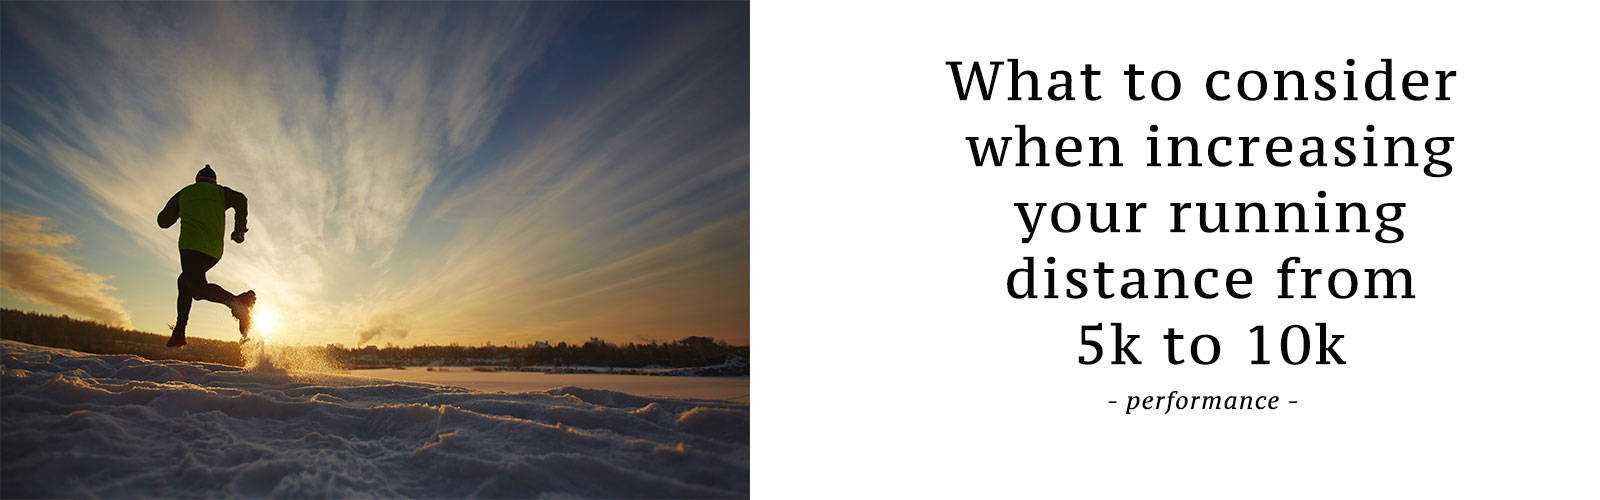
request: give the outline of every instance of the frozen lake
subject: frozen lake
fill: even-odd
[[[714,399],[749,404],[749,377],[703,377],[591,374],[553,374],[512,371],[482,372],[473,370],[469,367],[447,367],[448,371],[428,371],[422,367],[412,367],[404,369],[366,369],[349,371],[349,375],[401,381],[418,382],[461,387],[476,391],[516,393],[538,391],[567,386],[616,391],[638,395],[698,399]]]

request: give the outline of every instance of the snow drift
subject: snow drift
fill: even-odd
[[[473,392],[460,388],[281,370],[266,366],[250,370],[208,363],[150,360],[128,355],[95,355],[0,340],[4,371],[0,389],[0,493],[5,497],[535,497],[733,497],[748,495],[748,406],[720,401],[657,398],[571,387],[519,394]]]

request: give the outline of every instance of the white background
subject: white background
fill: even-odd
[[[1146,5],[973,3],[889,5],[759,2],[753,7],[752,120],[753,482],[758,497],[1200,496],[1205,497],[1591,496],[1595,493],[1597,381],[1596,168],[1595,11],[1530,1],[1494,8],[1455,4],[1403,7],[1388,3]],[[1168,134],[1357,137],[1372,123],[1380,135],[1453,136],[1451,177],[1429,179],[1418,169],[1146,169],[1141,147],[1151,122]],[[1079,266],[1251,268],[1258,282],[1252,300],[1010,300],[1003,280],[1026,254]],[[1449,102],[1211,102],[1202,92],[1209,69],[1343,69],[1347,57],[1366,70],[1387,56],[1401,69],[1456,70]],[[1312,201],[1320,188],[1334,201],[1405,202],[1402,243],[1381,245],[1369,234],[1170,234],[1166,202]],[[1019,59],[1040,73],[1095,63],[1101,102],[960,102],[944,61]],[[1010,134],[1017,122],[1044,136],[1119,136],[1126,168],[973,168],[963,136]],[[1273,268],[1291,254],[1317,267],[1406,267],[1415,275],[1416,300],[1276,300]],[[1047,234],[1024,246],[1014,202],[1150,202],[1138,235]],[[1348,337],[1338,345],[1346,366],[1251,366],[1252,326],[1320,322]],[[1128,415],[1107,400],[1168,393],[1266,393],[1301,401],[1280,411]],[[1138,332],[1142,366],[1077,365],[1079,325],[1115,320]],[[1168,366],[1159,334],[1168,327],[1219,336],[1225,353],[1213,366]],[[1174,102],[1129,102],[1120,71],[1130,61],[1147,70],[1172,69],[1184,76],[1184,95]]]

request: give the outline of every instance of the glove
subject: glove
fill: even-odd
[[[231,233],[231,238],[234,242],[243,244],[244,240],[244,230],[236,230]]]

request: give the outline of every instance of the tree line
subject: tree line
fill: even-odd
[[[738,346],[706,337],[692,336],[677,341],[617,344],[595,337],[581,344],[539,342],[523,346],[500,346],[420,345],[407,347],[385,346],[347,347],[339,344],[288,347],[313,351],[344,369],[396,366],[501,366],[509,368],[586,366],[624,368],[688,368],[730,364],[736,366],[711,373],[733,375],[748,375],[749,346]],[[210,362],[238,366],[244,365],[237,342],[190,337],[188,345],[180,349],[165,348],[166,336],[76,319],[64,315],[56,316],[0,308],[0,338],[97,354],[132,354],[147,358]]]
[[[64,315],[54,316],[8,309],[0,309],[0,338],[49,347],[63,348],[94,354],[131,354],[154,360],[174,360],[206,362],[242,366],[244,361],[236,342],[190,337],[186,346],[180,349],[165,347],[168,336],[106,325],[98,322],[79,320]]]
[[[595,337],[581,344],[539,342],[522,347],[498,346],[421,345],[406,347],[385,346],[381,348],[371,345],[359,348],[346,348],[335,345],[325,346],[329,354],[346,366],[386,365],[391,366],[452,365],[502,365],[515,368],[529,366],[586,366],[628,368],[661,367],[668,368],[702,367],[720,364],[736,359],[749,359],[749,347],[732,345],[706,337],[693,336],[671,342],[629,343],[621,346]]]

